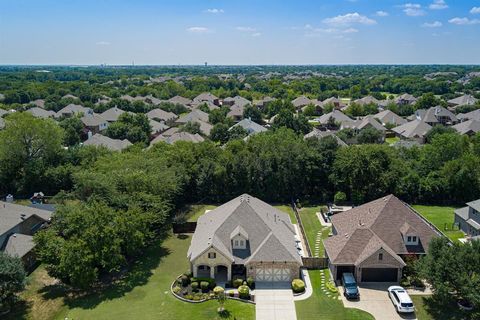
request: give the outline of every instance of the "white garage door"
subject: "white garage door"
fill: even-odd
[[[278,268],[257,268],[256,271],[255,281],[290,281],[291,276],[290,273],[290,269]]]

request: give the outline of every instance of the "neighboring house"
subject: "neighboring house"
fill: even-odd
[[[461,96],[447,101],[449,107],[453,109],[454,109],[459,106],[468,105],[475,105],[478,101],[478,99],[477,99],[471,95],[466,94],[468,95],[463,95]]]
[[[244,119],[239,122],[231,127],[229,130],[230,130],[235,127],[239,126],[246,130],[247,131],[249,135],[267,131],[268,130],[264,127],[258,124],[250,119]]]
[[[209,123],[208,122],[209,118],[208,114],[198,109],[194,109],[189,113],[179,118],[174,122],[177,124],[185,124],[189,122],[193,122],[200,121]]]
[[[399,96],[394,100],[396,104],[400,106],[403,105],[411,105],[416,103],[418,99],[416,98],[412,95],[406,93]]]
[[[205,140],[201,135],[197,134],[193,134],[186,132],[176,132],[168,136],[162,134],[157,137],[153,140],[151,141],[150,146],[162,141],[167,143],[168,144],[173,144],[178,141],[183,141],[195,143],[199,143],[205,141]]]
[[[394,128],[391,130],[396,133],[396,135],[402,139],[414,140],[420,143],[424,143],[425,136],[432,128],[430,125],[420,120],[414,120]]]
[[[203,106],[206,106],[210,111],[215,110],[220,108],[220,107],[216,105],[211,102],[207,101],[208,102],[195,103],[197,102],[192,103],[190,109],[194,109],[199,108]]]
[[[454,220],[456,224],[458,224],[461,230],[467,235],[471,237],[480,236],[480,199],[470,202],[466,203],[467,207],[460,208],[455,210],[455,216]]]
[[[475,134],[480,131],[480,121],[476,120],[469,120],[462,122],[451,127],[453,128],[463,135],[467,135],[471,136]]]
[[[201,93],[193,99],[193,103],[199,104],[200,103],[206,102],[210,102],[218,106],[220,105],[219,100],[219,98],[214,95],[210,93]]]
[[[299,277],[302,260],[295,246],[295,230],[288,215],[264,202],[247,194],[244,194],[200,216],[187,254],[194,277],[213,277],[219,282],[225,282],[230,280],[234,277],[240,277],[244,279],[251,276],[257,282],[290,282],[294,279]]]
[[[355,100],[354,103],[362,106],[366,105],[370,105],[370,104],[378,106],[379,104],[379,100],[375,98],[374,97],[369,95],[369,96],[364,97],[360,99]]]
[[[397,126],[403,125],[404,124],[408,121],[395,113],[389,110],[384,110],[374,115],[374,118],[378,119],[384,126],[391,124]]]
[[[349,272],[353,273],[358,282],[399,282],[402,276],[402,270],[406,265],[404,258],[411,255],[423,255],[427,252],[430,241],[435,237],[442,237],[441,233],[411,208],[393,195],[389,195],[335,215],[331,217],[333,236],[324,240],[325,252],[329,262],[329,268],[334,279],[339,280],[344,272]]]
[[[339,99],[335,97],[331,97],[326,99],[322,102],[324,106],[332,104],[335,109],[342,109],[346,107],[346,104],[344,103]]]
[[[200,133],[205,136],[209,136],[211,131],[213,128],[213,126],[207,122],[205,122],[201,120],[193,120],[195,121],[191,121],[191,123],[198,123],[200,127]]]
[[[103,95],[102,94],[101,98],[99,98],[95,104],[96,105],[98,106],[101,105],[109,103],[112,99],[110,97]]]
[[[159,122],[154,120],[149,120],[150,125],[152,129],[151,131],[151,135],[155,137],[159,134],[169,129],[170,127],[167,125],[166,125],[164,121]]]
[[[227,113],[227,117],[233,118],[232,119],[236,122],[242,121],[244,112],[244,107],[239,105],[232,105],[234,106],[230,107],[230,111]]]
[[[236,105],[238,105],[244,107],[247,105],[251,104],[251,102],[247,99],[243,97],[236,95],[238,96],[225,98],[223,101],[223,105],[231,106]]]
[[[176,95],[178,96],[171,97],[173,98],[168,99],[168,102],[176,104],[180,104],[185,106],[187,107],[191,105],[192,104],[192,100],[189,99],[181,96]]]
[[[36,107],[44,109],[45,107],[45,100],[41,99],[37,99],[28,103],[31,105],[35,105]]]
[[[437,107],[432,107],[427,110],[423,109],[416,110],[414,115],[417,120],[421,120],[426,123],[432,126],[439,124],[444,125],[455,125],[458,121],[457,117],[450,111],[445,108],[440,106],[435,106]]]
[[[109,123],[116,122],[120,116],[121,115],[126,112],[117,107],[113,107],[109,109],[100,114],[102,118],[109,122]]]
[[[419,141],[405,140],[400,140],[390,145],[393,146],[395,148],[401,148],[410,149],[414,147],[420,147],[423,145],[418,142]]]
[[[335,123],[339,123],[340,124],[344,122],[349,122],[354,121],[342,112],[338,110],[334,109],[332,112],[322,115],[319,119],[318,117],[318,122],[323,125],[325,125],[329,124],[329,122],[333,120]]]
[[[477,109],[470,112],[463,114],[458,114],[457,117],[460,121],[473,120],[475,120],[480,121],[480,109]]]
[[[57,118],[66,117],[70,117],[74,115],[78,115],[82,114],[85,115],[89,114],[93,114],[93,110],[89,108],[87,108],[81,105],[73,104],[69,104],[57,112],[56,115]]]
[[[34,245],[31,236],[50,221],[52,215],[51,211],[34,208],[5,202],[0,202],[0,249],[6,253],[13,256],[17,256],[22,259],[27,270],[31,268],[36,262],[35,256],[33,251]]]
[[[159,121],[163,121],[167,123],[171,122],[177,119],[179,117],[177,115],[171,112],[168,112],[158,108],[156,108],[146,113],[146,115],[149,119]]]
[[[56,113],[55,112],[50,110],[46,110],[42,108],[38,107],[34,107],[27,110],[26,111],[26,112],[31,113],[34,117],[39,118],[51,118],[55,117]]]
[[[267,96],[260,100],[254,100],[253,105],[254,103],[254,106],[258,107],[258,108],[263,110],[269,102],[275,101],[275,99]]]
[[[339,146],[347,146],[347,144],[336,135],[335,134],[334,132],[330,131],[322,131],[315,128],[313,128],[313,130],[309,133],[305,135],[304,134],[304,139],[314,138],[321,139],[325,138],[330,136],[334,138]]]
[[[385,134],[386,128],[377,120],[371,115],[369,115],[362,118],[362,119],[347,121],[342,122],[341,127],[341,129],[349,128],[352,129],[359,131],[366,128],[370,127],[380,131]]]
[[[81,120],[84,125],[87,132],[89,131],[93,134],[95,134],[103,131],[107,129],[108,127],[108,122],[101,116],[98,114],[94,113],[92,114],[88,114],[81,117]]]
[[[299,110],[306,106],[310,104],[312,104],[312,99],[311,101],[308,97],[301,95],[303,96],[298,97],[291,101],[291,102],[296,109],[297,110]]]
[[[127,148],[132,145],[132,143],[126,139],[122,140],[117,139],[113,139],[103,135],[97,133],[92,136],[82,144],[87,145],[99,147],[104,147],[112,151],[120,151]]]

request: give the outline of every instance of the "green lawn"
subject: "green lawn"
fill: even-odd
[[[411,296],[413,302],[415,306],[416,310],[417,320],[465,320],[474,319],[474,316],[460,310],[456,304],[452,303],[447,305],[435,302],[431,297],[417,296]]]
[[[289,214],[291,222],[294,224],[298,223],[297,222],[295,215],[293,211],[293,210],[290,205],[281,205],[275,204],[277,205],[271,205],[277,209],[286,213]]]
[[[317,253],[319,257],[324,257],[324,250],[323,241],[320,241],[317,250],[315,247],[318,232],[321,231],[321,238],[322,240],[328,237],[329,232],[330,234],[331,228],[329,227],[323,227],[318,219],[316,213],[320,211],[321,206],[315,206],[311,207],[304,207],[299,210],[299,214],[302,220],[306,235],[312,251],[313,256]]]
[[[188,210],[185,214],[187,221],[192,222],[197,221],[198,218],[205,213],[206,210],[212,210],[216,208],[218,206],[207,204],[203,204],[199,205],[191,205]]]
[[[400,141],[400,138],[398,137],[388,137],[390,138],[386,138],[385,141],[386,144],[390,145],[398,141]]]
[[[341,300],[338,299],[338,294],[330,294],[330,297],[321,289],[321,285],[323,281],[321,275],[323,271],[325,275],[325,279],[329,279],[329,274],[328,270],[322,271],[318,270],[309,271],[310,278],[312,282],[313,290],[314,290],[312,296],[306,300],[295,302],[297,317],[298,320],[316,320],[320,319],[325,320],[373,320],[374,318],[369,314],[363,311],[356,309],[345,308]]]
[[[440,230],[448,236],[452,241],[456,241],[464,236],[463,232],[458,230],[452,230],[452,225],[454,222],[454,207],[438,206],[413,205],[413,208],[419,212],[423,216]]]

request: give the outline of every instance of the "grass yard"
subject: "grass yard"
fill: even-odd
[[[218,206],[214,205],[206,204],[202,204],[200,205],[191,205],[189,209],[185,214],[186,217],[188,222],[195,222],[200,216],[204,214],[206,210],[212,210],[216,208]]]
[[[288,214],[289,214],[292,224],[296,224],[297,222],[295,215],[293,211],[293,210],[290,205],[280,205],[276,204],[278,205],[271,205],[274,207],[279,210]]]
[[[328,270],[319,270],[309,271],[310,278],[312,282],[313,292],[312,296],[306,300],[295,302],[296,311],[298,320],[315,320],[319,319],[326,320],[374,320],[373,316],[366,312],[356,309],[345,308],[341,300],[338,299],[338,293],[331,294],[330,292],[328,296],[322,289],[322,283],[329,280],[329,274]],[[320,276],[323,272],[324,277]]]
[[[413,205],[414,210],[416,210],[424,217],[433,224],[440,230],[444,233],[453,241],[459,241],[457,240],[464,237],[463,232],[458,230],[453,230],[452,226],[454,222],[454,207],[438,206]]]
[[[419,296],[411,296],[413,302],[415,306],[416,310],[417,320],[467,320],[474,319],[474,316],[468,313],[461,311],[455,303],[447,305],[436,303],[431,297]]]
[[[331,230],[331,227],[323,227],[318,219],[316,213],[320,211],[321,206],[314,206],[312,207],[304,207],[299,210],[299,214],[302,220],[306,235],[313,254],[315,256],[324,257],[324,252],[323,239],[327,238]],[[321,241],[317,242],[317,237],[321,237]],[[318,243],[318,247],[316,247],[316,243]],[[319,231],[321,232],[319,235]]]
[[[400,138],[398,137],[388,137],[390,138],[385,138],[385,143],[389,145],[394,144],[396,142],[400,141]]]

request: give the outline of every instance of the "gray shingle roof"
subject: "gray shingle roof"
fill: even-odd
[[[27,110],[26,111],[26,112],[31,113],[34,117],[41,118],[46,118],[53,117],[57,114],[55,112],[50,110],[46,110],[42,108],[38,107],[34,107]]]
[[[457,115],[458,119],[464,120],[467,119],[471,119],[475,120],[480,121],[480,109],[479,109],[463,114],[459,114]]]
[[[337,142],[338,145],[341,146],[347,146],[347,144],[336,135],[335,134],[334,132],[330,131],[322,131],[315,128],[313,128],[313,130],[309,133],[305,135],[304,134],[304,139],[313,138],[323,139],[324,138],[329,136],[334,137]]]
[[[84,142],[84,145],[88,145],[100,147],[105,147],[110,150],[115,151],[120,151],[132,145],[132,143],[126,139],[123,140],[115,139],[110,138],[97,133]]]
[[[428,124],[420,120],[413,120],[402,125],[394,128],[391,130],[406,138],[415,138],[417,137],[422,138],[429,132],[432,127]]]
[[[248,133],[249,134],[253,134],[267,131],[268,130],[264,127],[256,123],[250,119],[244,119],[239,122],[231,127],[229,130],[230,130],[234,127],[239,126],[245,129]]]
[[[229,103],[227,104],[233,105],[235,104],[241,106],[245,106],[252,103],[249,100],[243,97],[236,95],[238,96],[233,97],[229,97],[224,99],[224,102]]]
[[[467,203],[467,206],[471,207],[477,211],[480,212],[480,199],[473,201]]]
[[[169,99],[168,102],[175,103],[175,104],[190,105],[192,102],[193,101],[189,99],[184,97],[180,96],[177,95]]]
[[[34,215],[42,219],[46,222],[49,221],[52,215],[52,212],[35,208],[0,201],[0,235],[8,231],[20,223],[24,220]]]
[[[81,120],[84,125],[88,127],[93,127],[103,125],[101,124],[107,125],[107,120],[106,120],[101,116],[99,114],[93,113],[94,114],[89,114],[82,116]]]
[[[157,119],[163,121],[169,121],[177,119],[178,117],[177,115],[171,112],[168,112],[158,108],[156,108],[146,113],[146,115],[149,119],[153,119],[155,120]]]
[[[162,121],[160,122],[153,120],[149,120],[150,125],[152,129],[151,133],[154,134],[156,133],[165,131],[170,128],[169,126],[165,124],[166,123]]]
[[[394,124],[398,126],[406,123],[408,121],[406,120],[400,116],[389,110],[384,110],[374,115],[374,117],[378,119],[385,125],[389,123]]]
[[[5,247],[4,252],[11,256],[15,256],[21,258],[31,251],[35,246],[32,236],[28,235],[20,234],[12,234],[9,238]]]
[[[83,113],[84,114],[92,113],[93,112],[92,109],[84,107],[85,106],[73,104],[69,104],[57,112],[56,116],[58,117],[65,116],[70,116],[70,115]]]
[[[377,130],[382,131],[382,132],[386,131],[386,128],[376,120],[373,116],[370,115],[358,120],[346,121],[342,122],[342,127],[345,128],[351,128],[359,130],[361,130],[370,126]]]
[[[301,259],[296,251],[294,237],[295,232],[288,215],[262,201],[246,194],[244,194],[205,214],[198,219],[197,228],[192,238],[192,242],[188,251],[188,258],[192,261],[210,247],[214,247],[228,258],[237,263],[247,263],[257,261],[292,261],[301,264]],[[250,255],[246,257],[235,256],[231,243],[231,235],[240,225],[247,235],[250,251]]]
[[[105,120],[109,122],[113,122],[117,121],[120,116],[121,115],[126,112],[116,107],[113,107],[101,113],[101,117],[105,119]]]
[[[455,129],[456,130],[461,134],[473,134],[479,132],[480,132],[480,121],[476,120],[467,120],[451,127]]]
[[[352,121],[352,119],[345,115],[345,114],[338,110],[333,110],[333,111],[327,114],[322,115],[319,119],[320,124],[327,124],[329,120],[331,117],[337,122],[341,123],[347,121]]]
[[[184,124],[190,122],[195,122],[199,120],[204,122],[208,122],[209,118],[208,114],[198,109],[194,109],[189,113],[188,114],[183,116],[176,120],[176,123],[180,123]]]
[[[367,96],[360,99],[355,100],[354,103],[361,105],[374,104],[378,105],[380,101],[372,96]]]
[[[449,104],[457,106],[464,105],[473,105],[479,100],[470,95],[466,94],[468,95],[463,95],[459,97],[452,99],[448,101]]]
[[[173,144],[178,141],[183,141],[195,143],[199,143],[204,141],[204,138],[198,134],[193,134],[186,132],[176,132],[169,136],[161,135],[160,135],[153,140],[151,141],[150,146],[161,141],[165,142],[169,144]]]

